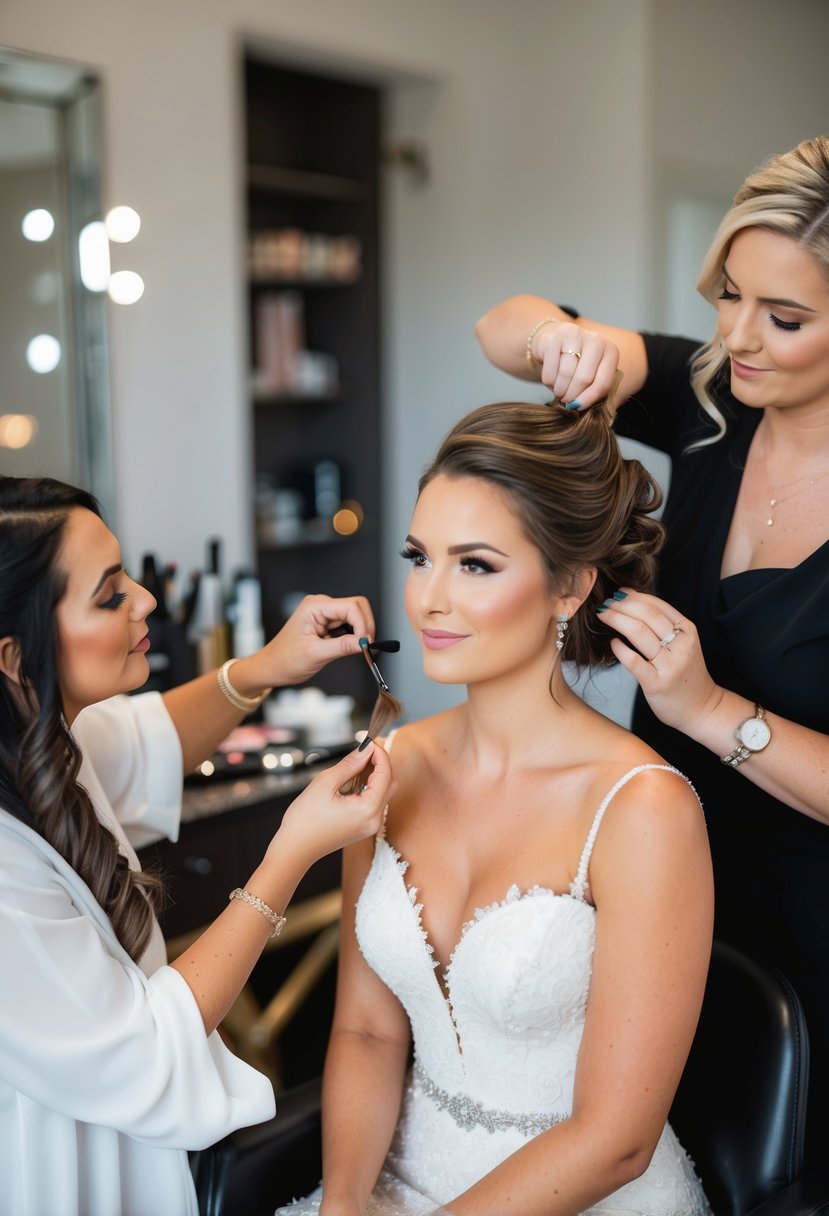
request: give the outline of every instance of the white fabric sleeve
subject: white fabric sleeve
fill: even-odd
[[[94,797],[94,784],[97,780],[132,846],[138,849],[164,836],[173,841],[178,840],[183,776],[183,760],[180,740],[160,693],[150,692],[131,696],[119,695],[86,708],[79,714],[73,726],[73,733],[84,755],[79,780]]]
[[[43,851],[29,843],[20,831],[0,831],[0,969],[6,994],[0,1004],[0,1076],[6,1084],[41,1105],[79,1121],[106,1126],[155,1146],[191,1150],[205,1147],[236,1128],[264,1121],[275,1112],[271,1081],[235,1056],[215,1033],[207,1037],[193,993],[178,972],[164,965],[148,979],[120,947],[102,910],[89,899],[88,889],[70,871],[51,864],[49,845]],[[78,912],[84,898],[89,904],[85,915]]]

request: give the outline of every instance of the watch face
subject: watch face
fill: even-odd
[[[739,732],[739,737],[744,746],[753,751],[759,751],[767,745],[770,739],[770,730],[768,724],[757,717],[746,720],[741,726]]]

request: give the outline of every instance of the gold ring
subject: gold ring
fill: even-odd
[[[562,355],[570,355],[575,356],[579,361],[581,357],[581,351],[573,350],[562,350]]]

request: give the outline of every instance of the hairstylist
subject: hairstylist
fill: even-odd
[[[53,480],[1,477],[0,482],[0,1151],[0,1212],[15,1216],[196,1216],[198,1209],[186,1151],[205,1147],[236,1128],[267,1119],[274,1111],[272,1083],[227,1050],[215,1029],[248,978],[267,940],[282,928],[284,910],[303,874],[320,856],[377,831],[391,785],[389,760],[369,743],[314,779],[290,806],[254,874],[244,875],[217,920],[170,966],[154,911],[160,883],[141,871],[129,840],[177,833],[183,769],[193,768],[276,685],[306,680],[333,658],[359,651],[358,637],[373,634],[374,622],[366,600],[308,596],[277,636],[256,654],[171,691],[126,697],[147,679],[147,618],[156,601],[124,571],[119,547],[90,494]],[[345,798],[338,790],[364,769],[362,792]],[[354,635],[331,637],[329,631],[347,622]]]
[[[588,408],[606,396],[618,368],[622,373],[616,431],[666,452],[673,463],[664,519],[668,532],[657,597],[620,587],[599,611],[617,634],[613,653],[638,682],[633,729],[693,781],[705,809],[716,871],[716,935],[776,964],[795,985],[806,1007],[812,1050],[807,1159],[821,1160],[829,1135],[829,626],[829,137],[820,137],[768,160],[745,180],[713,239],[697,287],[717,310],[716,334],[706,346],[678,337],[632,331],[591,321],[538,297],[518,295],[499,304],[478,321],[476,333],[489,360],[514,376],[541,380],[567,408]]]

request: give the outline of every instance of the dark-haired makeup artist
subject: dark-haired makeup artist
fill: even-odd
[[[632,728],[692,779],[705,809],[714,860],[717,936],[777,966],[795,986],[806,1009],[811,1049],[806,1161],[822,1166],[829,1137],[829,403],[829,135],[769,159],[747,178],[724,217],[702,266],[697,289],[716,307],[716,333],[705,346],[679,337],[632,331],[571,316],[544,298],[516,296],[491,309],[476,326],[486,356],[511,374],[541,380],[565,403],[590,407],[604,395],[618,368],[623,370],[617,430],[670,455],[671,480],[663,519],[668,532],[656,597],[624,585],[601,616],[618,634],[613,653],[638,681]]]
[[[371,741],[314,779],[289,807],[259,865],[203,935],[170,966],[154,911],[160,883],[140,870],[132,844],[178,831],[183,770],[195,767],[274,686],[302,682],[338,656],[360,653],[358,637],[373,634],[374,621],[366,599],[307,596],[280,632],[262,650],[164,694],[123,695],[141,687],[149,675],[147,618],[156,600],[124,571],[119,548],[90,494],[53,480],[0,477],[0,1141],[0,1213],[17,1216],[198,1216],[187,1151],[205,1147],[240,1126],[259,1122],[274,1114],[272,1083],[227,1050],[216,1029],[248,978],[267,940],[282,929],[284,909],[302,875],[318,858],[377,830],[391,785],[389,761]],[[360,772],[360,793],[346,797],[339,791]]]

